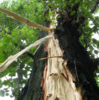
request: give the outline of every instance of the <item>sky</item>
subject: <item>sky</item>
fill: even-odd
[[[0,3],[4,2],[2,1],[4,0],[0,0]]]

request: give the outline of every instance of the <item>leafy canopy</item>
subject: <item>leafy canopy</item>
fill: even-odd
[[[49,1],[46,5],[46,0],[22,0],[16,0],[18,1],[13,0],[9,4],[9,1],[7,0],[0,4],[0,7],[14,12],[21,15],[23,17],[27,18],[32,21],[42,25],[44,25],[44,21],[45,19],[49,19],[51,15],[55,16],[55,11],[58,10],[58,12],[66,13],[66,9],[65,11],[66,8],[69,13],[70,11],[71,16],[75,15],[75,12],[77,17],[76,21],[74,22],[79,23],[82,16],[87,19],[84,23],[81,24],[79,29],[80,35],[80,36],[79,40],[89,53],[91,58],[93,58],[96,56],[93,54],[98,54],[99,52],[97,49],[99,48],[99,41],[91,37],[95,34],[99,34],[98,29],[99,23],[99,17],[96,16],[96,17],[91,14],[93,13],[90,12],[96,2],[96,0],[49,0]],[[7,16],[7,15],[0,12],[0,56],[0,63],[4,62],[8,56],[13,55],[20,51],[27,46],[37,40],[40,30],[37,30],[39,29],[29,27],[18,21],[12,19]],[[0,96],[9,95],[9,89],[5,87],[2,91],[1,87],[4,85],[5,86],[11,87],[13,93],[11,94],[16,93],[13,95],[17,97],[18,93],[26,83],[29,77],[32,66],[33,59],[26,53],[19,58],[12,64],[2,73],[0,73],[0,78],[2,78],[6,76],[7,74],[6,80],[0,80]],[[75,4],[79,4],[79,6],[76,12],[75,11],[73,8]],[[32,48],[34,49],[29,50],[29,53],[34,54],[35,54],[35,52],[36,48]],[[43,15],[47,8],[48,10],[49,8],[49,13],[44,17]],[[94,14],[98,12],[98,7],[94,13]],[[89,23],[89,22],[93,22],[90,24],[92,24],[90,28]],[[97,81],[99,78],[97,77],[96,78]],[[94,48],[97,48],[95,51]],[[53,17],[52,19],[49,20],[53,20]],[[69,6],[70,8],[67,7]],[[8,77],[9,75],[9,78],[7,78]]]

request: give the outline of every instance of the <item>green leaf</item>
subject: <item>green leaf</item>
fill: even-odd
[[[14,99],[15,100],[17,100],[16,96]]]
[[[6,96],[9,96],[9,93],[5,93]]]
[[[65,2],[62,6],[62,8],[65,8],[66,7],[66,3]]]
[[[27,74],[26,72],[23,76],[26,78],[27,78]]]
[[[0,43],[0,47],[4,46],[2,45],[4,44]]]
[[[74,15],[75,13],[75,11],[73,11],[72,10],[71,15]]]
[[[7,32],[8,32],[8,28],[10,27],[6,27],[4,30]]]
[[[25,79],[21,80],[22,83],[26,83],[27,81],[28,80],[23,80]]]
[[[8,88],[6,88],[2,89],[6,92],[9,92]]]
[[[3,83],[3,85],[8,85],[9,81],[7,80],[6,79]]]
[[[95,50],[94,49],[94,53],[97,54],[99,53],[99,51]]]
[[[19,73],[24,74],[27,72],[25,70],[21,70],[20,68]]]
[[[97,41],[97,40],[93,38],[93,43],[95,43],[96,45]]]
[[[0,90],[0,96],[4,97],[4,91],[2,90]]]
[[[0,89],[2,86],[3,85],[1,79],[0,81]]]
[[[53,12],[51,11],[49,11],[49,16],[51,16]]]
[[[15,71],[11,71],[9,75],[10,76],[15,76]]]

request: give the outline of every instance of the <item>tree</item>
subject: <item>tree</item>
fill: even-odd
[[[99,30],[97,29],[98,25],[97,20],[99,19],[98,17],[94,18],[92,15],[96,10],[96,8],[98,4],[98,0],[97,1],[79,1],[81,0],[75,1],[71,0],[67,1],[63,0],[56,0],[54,1],[49,1],[48,6],[48,10],[46,10],[43,16],[47,18],[46,22],[45,20],[45,24],[48,28],[49,24],[50,26],[53,24],[57,26],[54,26],[54,31],[49,31],[48,34],[52,34],[54,36],[45,43],[41,44],[34,55],[32,55],[33,61],[33,69],[32,69],[30,77],[24,88],[20,91],[18,91],[18,95],[14,94],[17,98],[19,100],[28,100],[26,99],[33,100],[83,100],[96,100],[99,98],[98,93],[99,95],[99,90],[94,79],[93,73],[97,68],[98,62],[98,58],[94,59],[93,55],[91,52],[96,43],[98,48],[98,41],[94,39],[91,38],[92,34],[92,32],[96,32]],[[39,39],[47,35],[47,32],[43,31],[41,31],[39,35]],[[94,21],[92,22],[96,25],[92,28],[89,27],[89,26],[89,20]],[[51,22],[52,21],[48,21],[48,16],[49,18],[52,14],[53,16],[51,20],[55,23],[50,24]],[[56,25],[55,17],[58,13],[57,20],[58,24]],[[43,5],[47,3],[42,1]],[[27,55],[31,55],[30,53],[27,53]],[[56,9],[57,8],[60,10],[56,11]],[[54,15],[52,13],[56,12]]]

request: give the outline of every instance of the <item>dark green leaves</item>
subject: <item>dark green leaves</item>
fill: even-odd
[[[1,19],[0,26],[0,64],[4,62],[7,57],[16,53],[17,53],[23,49],[27,46],[36,41],[39,35],[39,30],[34,28],[28,27],[24,24],[20,22],[15,20],[8,17],[4,14],[0,13],[0,21]],[[17,95],[20,88],[21,89],[24,83],[25,85],[28,79],[31,67],[33,67],[32,63],[33,61],[33,59],[27,55],[25,54],[22,56],[13,63],[2,73],[0,73],[0,78],[5,77],[6,75],[6,80],[2,81],[0,81],[0,89],[4,84],[4,86],[11,87],[13,90],[14,93],[15,91]],[[7,6],[9,7],[7,9],[14,12],[19,14],[24,17],[28,18],[32,21],[41,24],[43,24],[44,20],[43,15],[44,11],[42,3],[41,3],[36,0],[31,1],[27,1],[25,0],[20,2],[19,0],[16,1],[12,0],[12,1],[9,6],[8,5],[9,2],[3,3],[1,4],[2,8],[6,9]],[[8,88],[4,88],[2,92],[2,90],[0,90],[0,96],[4,96],[4,91],[5,93],[5,95],[11,95],[8,92]],[[28,51],[31,52],[33,54],[35,52],[36,48],[36,47]]]
[[[74,15],[75,13],[75,11],[73,11],[72,10],[71,15]]]

